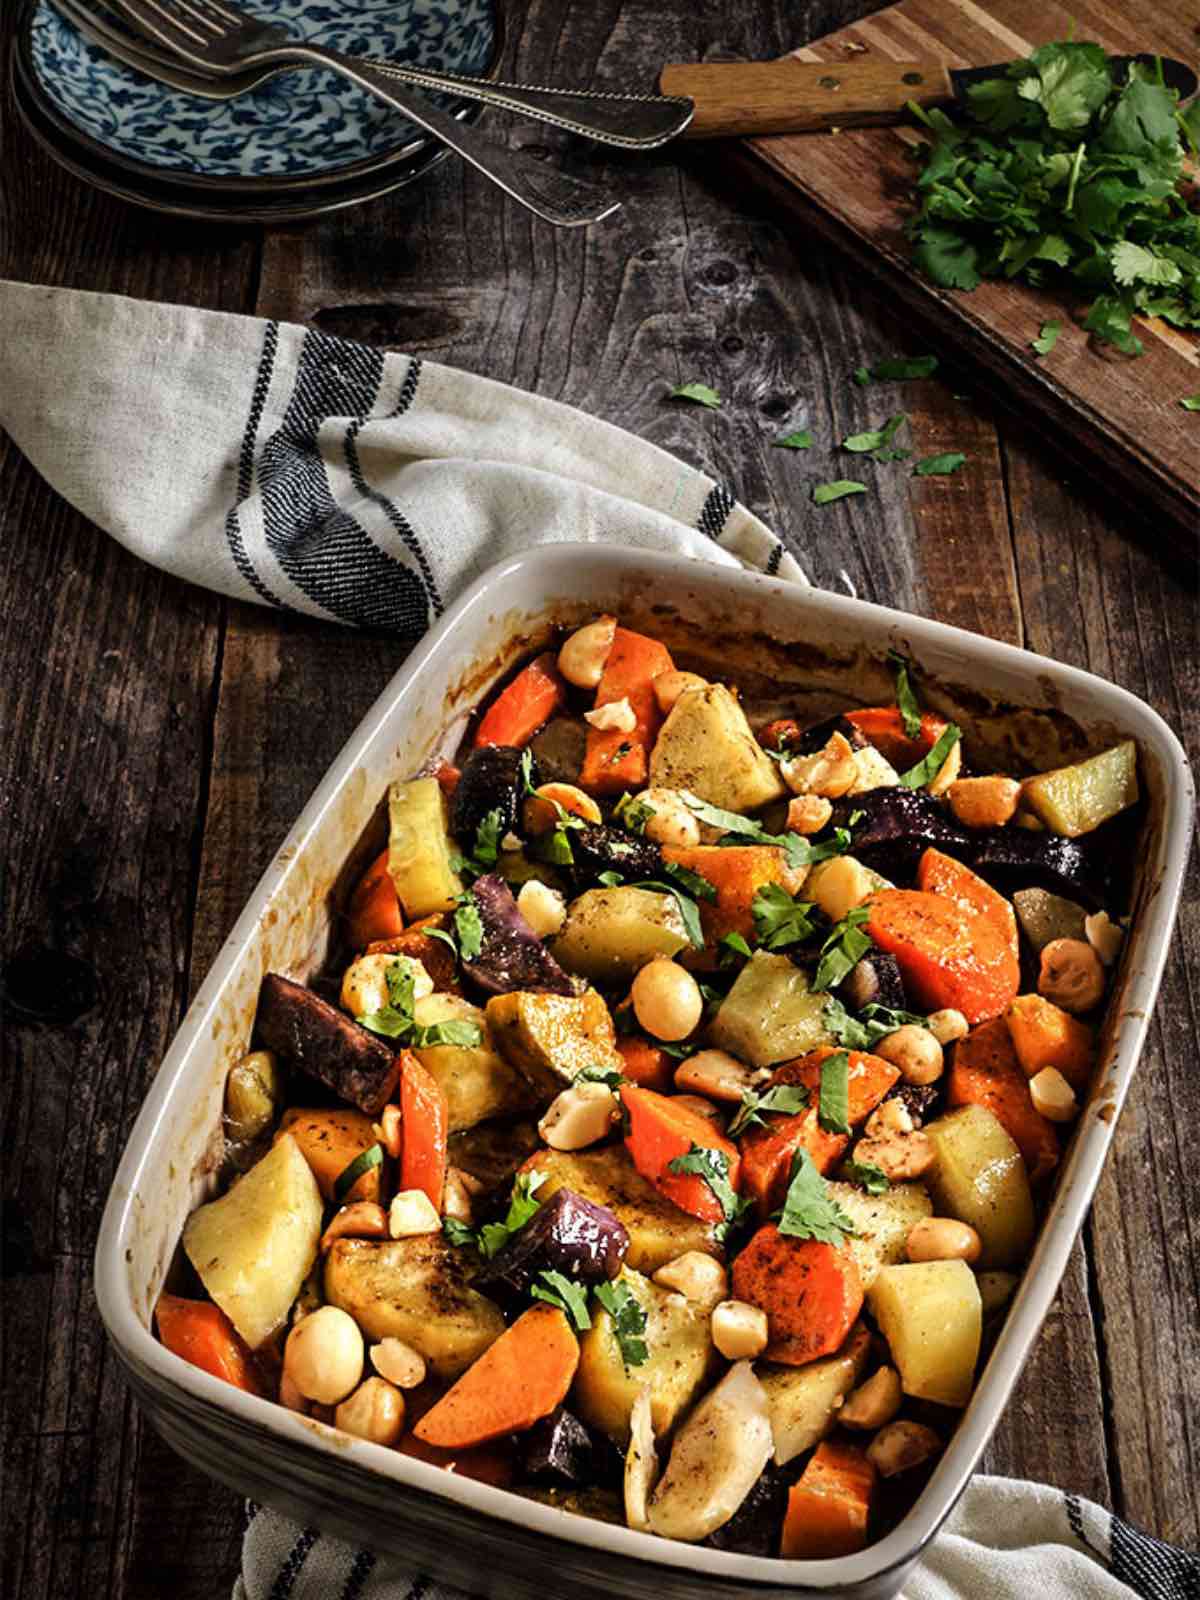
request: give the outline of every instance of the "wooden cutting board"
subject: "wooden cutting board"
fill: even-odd
[[[761,138],[742,145],[753,167],[797,218],[850,253],[895,296],[898,329],[919,321],[942,357],[960,351],[987,370],[1002,402],[1035,419],[1057,447],[1125,497],[1200,534],[1200,413],[1182,410],[1179,398],[1200,392],[1200,336],[1175,330],[1155,319],[1135,325],[1146,352],[1136,360],[1100,353],[1080,325],[1081,308],[1060,294],[992,280],[967,293],[941,290],[913,269],[904,232],[914,169],[909,150],[921,137],[913,127],[886,127]],[[799,59],[835,62],[872,55],[899,60],[940,60],[957,67],[982,66],[1026,56],[1036,45],[1069,36],[1098,42],[1114,53],[1156,51],[1195,66],[1200,52],[1199,0],[1068,0],[904,0],[795,53]],[[1044,320],[1060,320],[1063,331],[1050,357],[1038,359],[1030,347]]]

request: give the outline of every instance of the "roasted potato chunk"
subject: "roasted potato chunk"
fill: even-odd
[[[486,1006],[487,1023],[504,1057],[523,1074],[539,1095],[550,1098],[572,1082],[585,1066],[621,1071],[621,1059],[615,1049],[615,1036],[609,1009],[600,995],[590,989],[578,997],[519,991],[493,997]]]
[[[752,812],[788,793],[778,768],[758,743],[736,698],[723,684],[710,684],[681,693],[660,731],[650,760],[650,782],[653,787],[690,791],[709,803],[741,813]]]
[[[499,1052],[484,1011],[464,999],[449,994],[435,993],[416,1001],[413,1015],[422,1027],[445,1021],[469,1021],[480,1027],[484,1036],[478,1045],[466,1046],[447,1044],[421,1047],[414,1052],[446,1094],[450,1133],[469,1129],[487,1118],[513,1114],[531,1109],[535,1100],[524,1077]]]

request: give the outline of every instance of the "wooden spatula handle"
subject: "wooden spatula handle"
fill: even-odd
[[[947,66],[931,62],[902,63],[872,59],[831,63],[806,62],[792,58],[760,63],[678,63],[665,66],[659,79],[662,94],[691,97],[697,110],[684,138],[705,138],[774,134],[899,121],[908,100],[927,105],[951,99],[953,93]]]

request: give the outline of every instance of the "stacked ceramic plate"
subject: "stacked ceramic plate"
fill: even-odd
[[[449,152],[379,100],[332,72],[306,68],[280,73],[250,92],[225,100],[204,99],[166,86],[127,65],[77,29],[45,0],[37,0],[15,42],[11,66],[15,104],[32,134],[57,162],[91,185],[157,211],[228,222],[294,221],[362,202],[418,180]],[[286,25],[294,35],[359,56],[414,64],[461,75],[486,77],[493,72],[502,42],[498,0],[238,0],[245,12]],[[478,115],[479,106],[432,97],[465,121]]]

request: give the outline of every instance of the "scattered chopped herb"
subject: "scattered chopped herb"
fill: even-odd
[[[705,384],[694,382],[674,387],[670,392],[668,398],[693,402],[711,409],[718,409],[721,405],[721,399],[717,392]]]
[[[624,793],[614,808],[612,815],[613,821],[626,830],[640,835],[644,833],[646,822],[655,815],[654,808],[644,801],[636,800],[628,793]]]
[[[680,797],[698,819],[710,826],[724,831],[725,836],[718,843],[742,844],[748,841],[759,844],[775,845],[784,849],[789,865],[795,868],[811,864],[815,860],[824,858],[816,853],[821,847],[811,845],[807,838],[792,832],[778,835],[768,833],[759,822],[710,804],[687,790],[681,790]],[[829,849],[824,854],[839,853],[837,849]],[[845,849],[850,840],[846,833],[846,843],[839,848]]]
[[[446,944],[457,958],[458,952],[458,945],[452,933],[447,930],[429,927],[422,930],[426,936],[434,938]]]
[[[454,914],[454,927],[462,960],[466,962],[473,961],[481,951],[483,939],[483,926],[477,903],[473,895],[468,890],[460,899]]]
[[[811,447],[813,440],[812,432],[808,430],[797,430],[773,441],[773,446],[799,450],[807,449]]]
[[[477,1233],[472,1227],[453,1217],[445,1216],[442,1222],[443,1233],[449,1243],[457,1248],[477,1248]]]
[[[539,1272],[537,1280],[530,1286],[530,1294],[533,1299],[545,1302],[563,1311],[579,1332],[591,1327],[587,1290],[577,1281],[554,1269],[544,1269]]]
[[[881,1040],[905,1025],[928,1026],[928,1019],[922,1015],[901,1010],[895,1010],[873,1003],[865,1007],[858,1017],[851,1015],[837,996],[829,995],[823,1013],[823,1023],[836,1042],[848,1048],[869,1051]]]
[[[813,930],[810,914],[813,909],[812,902],[798,901],[779,884],[764,884],[756,891],[751,907],[757,939],[760,945],[767,950],[778,950],[801,942],[810,936]]]
[[[618,1069],[595,1066],[587,1066],[576,1073],[572,1082],[602,1083],[615,1091],[624,1083],[628,1081]]]
[[[1190,412],[1195,412],[1200,411],[1200,393],[1194,395],[1182,398],[1178,403],[1182,408]]]
[[[874,453],[882,451],[908,419],[905,413],[900,413],[891,417],[881,428],[847,436],[842,442],[842,448],[853,453]]]
[[[842,1176],[848,1181],[858,1184],[868,1195],[877,1195],[887,1192],[891,1186],[889,1178],[882,1170],[873,1164],[851,1161],[845,1163],[842,1168]]]
[[[913,476],[951,475],[963,466],[967,458],[963,452],[948,452],[924,458],[914,465]]]
[[[705,944],[698,904],[689,896],[679,884],[654,880],[646,880],[630,885],[633,887],[671,895],[678,905],[689,941],[694,948],[701,949]]]
[[[422,1026],[415,1021],[415,978],[410,960],[401,956],[392,961],[385,974],[390,1003],[378,1011],[359,1017],[360,1024],[376,1033],[417,1049],[442,1044],[451,1044],[469,1048],[482,1042],[482,1031],[476,1023],[455,1019]]]
[[[849,496],[868,492],[865,483],[852,480],[835,480],[813,486],[812,501],[817,505],[823,505],[837,501]]]
[[[926,756],[918,763],[899,776],[899,782],[902,786],[913,789],[925,787],[940,771],[951,751],[961,738],[961,730],[951,722],[946,728]]]
[[[801,1149],[794,1156],[788,1188],[783,1207],[778,1217],[778,1232],[789,1237],[809,1238],[836,1246],[842,1245],[846,1236],[856,1232],[852,1221],[839,1207],[807,1152]]]
[[[533,763],[533,757],[532,750],[527,747],[522,753],[519,764],[519,771],[522,781],[525,795],[536,795],[536,789],[532,781]]]
[[[360,1177],[381,1165],[384,1153],[382,1145],[377,1142],[361,1152],[350,1162],[336,1179],[333,1186],[333,1199],[339,1204],[343,1203]]]
[[[726,1152],[693,1144],[686,1155],[675,1157],[668,1164],[668,1170],[674,1173],[697,1175],[704,1181],[722,1209],[723,1221],[716,1230],[718,1238],[723,1239],[751,1202],[743,1202],[732,1187],[729,1177],[730,1163]]]
[[[842,1050],[828,1057],[821,1063],[819,1088],[818,1123],[826,1131],[838,1134],[849,1134],[851,1130],[849,1119],[849,1060],[847,1052]]]
[[[483,1225],[477,1232],[475,1241],[477,1249],[488,1259],[492,1258],[514,1233],[519,1232],[536,1213],[540,1203],[535,1197],[535,1192],[545,1180],[546,1174],[537,1171],[518,1174],[514,1182],[507,1214],[503,1220]]]
[[[834,926],[821,948],[819,961],[813,980],[813,989],[819,991],[833,988],[843,980],[862,956],[873,947],[873,941],[861,926],[868,919],[869,911],[865,905],[850,909],[845,918]]]
[[[644,1364],[648,1358],[648,1347],[644,1337],[647,1324],[647,1314],[627,1284],[618,1280],[602,1283],[595,1288],[595,1298],[612,1319],[613,1332],[626,1370]]]
[[[929,377],[938,369],[938,357],[930,356],[890,358],[877,363],[872,367],[859,367],[854,374],[854,381],[863,387],[871,382],[894,381]]]
[[[741,933],[733,931],[722,936],[718,943],[718,961],[721,966],[730,965],[737,958],[749,958],[752,954],[751,947]]]
[[[890,651],[888,658],[896,671],[896,690],[897,702],[905,732],[911,740],[920,736],[922,723],[921,710],[910,680],[907,660],[896,651]]]
[[[499,843],[503,828],[503,815],[498,807],[487,813],[477,826],[474,850],[475,860],[486,865],[495,865],[499,852]]]
[[[1031,346],[1037,355],[1043,357],[1049,355],[1055,346],[1062,330],[1062,323],[1057,320],[1048,320],[1041,325],[1040,335],[1031,342]]]
[[[794,1114],[806,1108],[810,1098],[809,1090],[803,1085],[778,1084],[760,1094],[752,1090],[743,1094],[741,1103],[727,1130],[728,1137],[734,1138],[752,1126],[759,1124],[765,1125],[765,1113],[781,1113]]]
[[[574,857],[568,830],[570,825],[560,822],[555,828],[537,837],[532,852],[537,859],[551,865],[562,866],[573,865]]]
[[[717,900],[717,887],[700,874],[678,863],[666,861],[664,869],[668,877],[696,899],[712,902]]]

